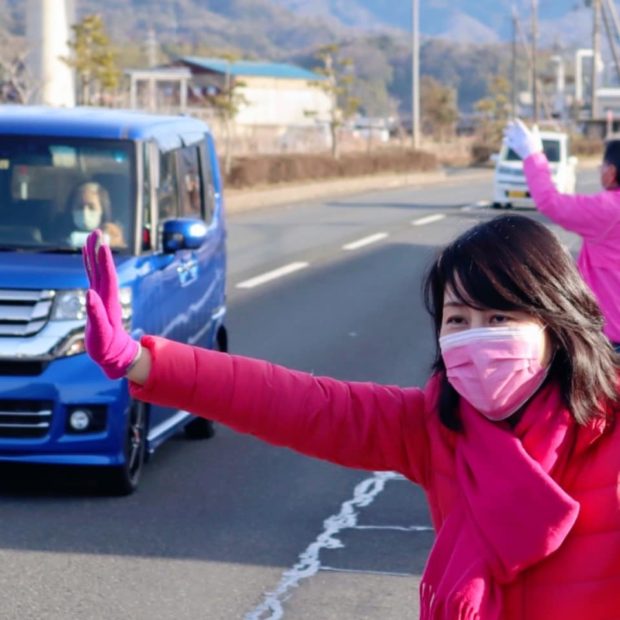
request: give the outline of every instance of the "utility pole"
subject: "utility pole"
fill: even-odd
[[[27,57],[27,72],[30,77],[28,86],[30,102],[59,107],[71,107],[75,105],[75,77],[73,69],[61,59],[68,58],[71,54],[68,43],[71,33],[70,28],[74,22],[74,5],[72,0],[29,0],[26,4],[26,34],[29,50]]]
[[[412,0],[412,145],[415,150],[420,148],[420,67],[419,54],[420,48],[419,7],[419,0]]]
[[[533,115],[533,120],[534,124],[537,124],[539,119],[538,94],[537,63],[537,52],[538,30],[538,0],[531,0],[532,20],[532,40],[531,44],[532,48],[532,61],[531,65],[532,71],[532,93]]]
[[[592,48],[593,54],[591,88],[591,118],[595,120],[598,116],[598,104],[597,100],[598,80],[598,64],[601,51],[600,25],[601,15],[601,0],[592,0],[593,21],[592,40]]]
[[[511,111],[513,119],[517,117],[517,48],[518,26],[518,18],[516,6],[512,5],[512,58],[511,79],[512,83],[511,100]]]
[[[147,38],[145,46],[148,66],[151,68],[155,67],[157,65],[158,51],[158,46],[157,37],[154,28],[151,26],[148,31]]]
[[[602,7],[602,15],[609,47],[611,51],[614,61],[614,63],[618,80],[620,81],[620,56],[618,52],[616,40],[619,32],[612,30],[617,26],[614,22],[613,3],[609,0],[603,0]]]

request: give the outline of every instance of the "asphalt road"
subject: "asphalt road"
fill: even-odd
[[[417,617],[417,584],[433,537],[423,496],[416,487],[394,475],[348,470],[270,446],[218,426],[217,437],[207,442],[190,442],[179,436],[162,447],[147,466],[140,491],[126,499],[103,497],[73,473],[50,477],[40,473],[15,481],[15,472],[6,473],[0,488],[0,620],[115,620],[121,618],[164,620],[256,620],[284,618],[294,620],[393,620]],[[420,299],[420,278],[437,248],[471,225],[499,214],[481,204],[490,196],[490,174],[487,181],[457,176],[440,186],[395,189],[334,200],[255,211],[229,217],[229,325],[232,351],[339,378],[405,385],[420,385],[426,380],[433,350],[430,327]],[[580,178],[583,192],[596,189],[595,176],[591,171]],[[574,252],[579,245],[576,237],[559,231],[564,244]]]

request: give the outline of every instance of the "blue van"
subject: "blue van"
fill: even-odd
[[[118,271],[121,301],[127,326],[136,339],[146,332],[203,347],[226,349],[226,258],[221,179],[212,135],[206,125],[198,119],[89,108],[61,109],[20,106],[0,106],[0,461],[27,463],[91,466],[96,475],[105,479],[114,493],[129,494],[137,488],[144,460],[166,439],[183,428],[190,438],[209,438],[213,433],[212,423],[184,412],[131,402],[125,380],[110,381],[85,353],[84,343],[86,278],[80,250],[91,228],[101,228],[110,243]]]

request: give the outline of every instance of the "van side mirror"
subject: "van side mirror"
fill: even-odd
[[[181,250],[195,250],[201,247],[207,236],[207,226],[204,221],[199,219],[187,218],[180,218],[164,221],[161,226],[162,249],[165,254],[171,254]]]

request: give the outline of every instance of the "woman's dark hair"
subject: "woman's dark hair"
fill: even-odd
[[[442,323],[444,292],[448,287],[461,302],[475,308],[526,312],[547,326],[555,351],[549,375],[559,381],[561,392],[567,406],[578,423],[585,424],[593,417],[601,416],[619,400],[617,385],[618,360],[611,345],[603,333],[603,318],[596,301],[579,274],[571,257],[551,231],[532,219],[521,216],[503,216],[474,226],[441,251],[428,273],[424,283],[425,304],[434,321],[437,342]],[[461,428],[457,405],[459,396],[446,379],[444,364],[438,347],[433,368],[441,377],[439,404],[440,418],[444,425],[454,430]]]
[[[609,164],[614,166],[616,170],[616,182],[620,184],[620,140],[610,140],[605,143],[605,150],[604,152],[603,161]]]

